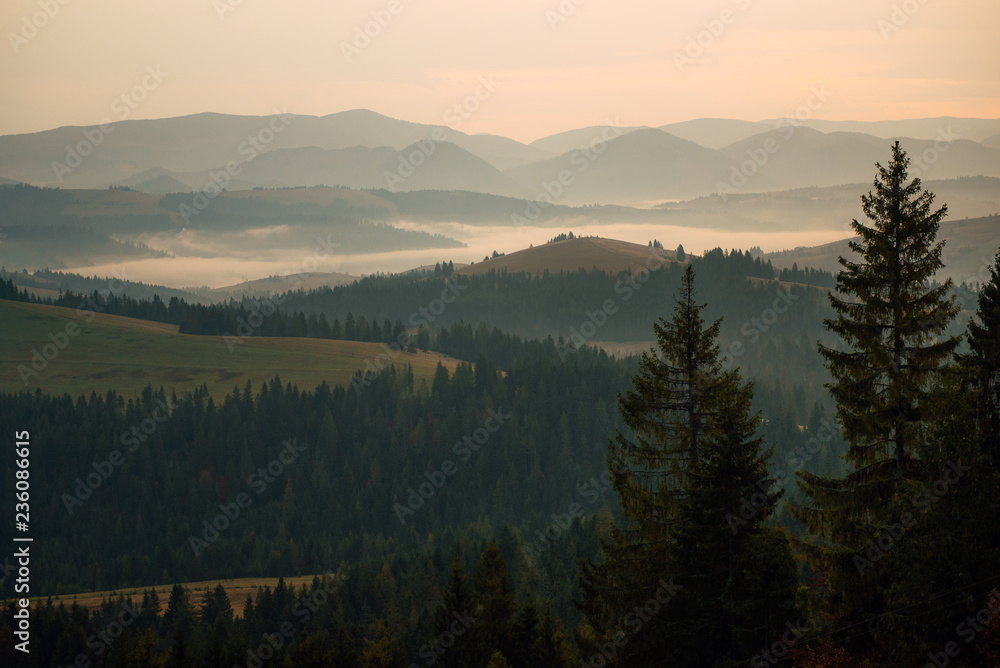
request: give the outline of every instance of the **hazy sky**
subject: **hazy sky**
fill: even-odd
[[[701,117],[760,119],[788,116],[809,100],[812,87],[825,89],[830,97],[810,112],[815,118],[870,120],[941,116],[1000,117],[1000,3],[996,0],[716,0],[697,2],[670,0],[512,0],[489,2],[458,0],[2,0],[0,18],[5,44],[0,49],[0,134],[32,132],[62,125],[94,124],[106,119],[166,117],[206,111],[266,115],[279,107],[294,113],[322,115],[354,108],[368,108],[390,116],[425,123],[453,124],[458,116],[444,116],[458,102],[475,108],[460,125],[461,131],[499,133],[523,141],[612,119],[627,125],[655,125]],[[121,98],[136,88],[141,101]],[[366,27],[375,37],[356,38]]]

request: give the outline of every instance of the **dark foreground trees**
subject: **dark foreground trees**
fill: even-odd
[[[932,209],[934,194],[922,191],[920,179],[907,177],[909,159],[896,141],[888,167],[879,166],[873,190],[861,198],[868,224],[852,221],[859,239],[850,243],[860,260],[840,259],[842,268],[830,300],[838,316],[824,323],[843,340],[840,348],[819,347],[834,381],[828,385],[837,405],[837,414],[849,447],[846,458],[850,471],[843,477],[825,477],[802,472],[800,484],[810,502],[794,511],[814,536],[801,544],[814,572],[826,574],[820,609],[829,614],[835,638],[849,647],[875,649],[884,659],[912,665],[953,639],[963,611],[975,614],[987,598],[990,563],[995,570],[996,544],[981,519],[981,511],[996,506],[995,468],[986,455],[990,420],[989,363],[981,354],[995,348],[983,334],[991,326],[973,327],[974,353],[962,369],[953,365],[952,356],[961,338],[944,335],[959,309],[948,295],[952,283],[933,284],[944,244],[935,238],[947,208]],[[991,291],[987,285],[982,294],[988,303]]]
[[[608,463],[625,518],[603,544],[604,562],[583,564],[581,606],[591,626],[580,633],[583,649],[624,665],[709,665],[752,657],[777,637],[790,618],[795,587],[794,566],[784,534],[765,525],[781,495],[767,472],[767,456],[757,432],[760,416],[751,412],[752,384],[743,384],[737,371],[723,371],[716,342],[720,322],[706,326],[694,294],[694,271],[688,266],[670,320],[661,319],[654,327],[660,354],[644,353],[632,390],[619,397],[619,407],[629,433],[618,432],[610,445]]]

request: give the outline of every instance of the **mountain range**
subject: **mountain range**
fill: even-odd
[[[492,134],[467,134],[447,127],[397,120],[366,110],[352,110],[320,117],[277,112],[271,116],[242,116],[208,113],[154,120],[129,120],[106,126],[64,127],[36,133],[0,136],[0,183],[11,181],[65,188],[104,188],[116,184],[155,194],[224,188],[231,190],[322,185],[395,191],[458,190],[571,204],[595,203],[640,205],[728,192],[757,192],[869,182],[874,161],[886,161],[889,141],[898,137],[925,179],[947,179],[965,176],[1000,176],[1000,119],[935,118],[877,122],[699,119],[652,128],[610,124],[572,130],[526,143]]]

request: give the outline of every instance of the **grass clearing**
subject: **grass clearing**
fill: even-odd
[[[213,397],[222,398],[237,385],[242,389],[248,380],[256,388],[277,376],[308,391],[325,381],[331,385],[347,385],[353,373],[385,351],[382,344],[301,338],[247,337],[230,352],[222,337],[179,334],[176,326],[67,308],[0,300],[0,392],[41,391],[52,394],[70,393],[71,397],[114,389],[127,396],[137,396],[147,384],[180,394],[205,384]],[[452,371],[460,361],[434,352],[403,352],[392,361],[399,366],[411,364],[418,384],[423,379],[431,380],[439,361]],[[56,352],[39,370],[32,368],[33,350],[41,354]],[[51,337],[67,343],[59,351]],[[75,336],[68,336],[66,331],[79,331]]]

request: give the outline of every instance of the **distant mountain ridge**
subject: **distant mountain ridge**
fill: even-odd
[[[654,128],[644,128],[625,132],[593,147],[573,150],[548,160],[510,169],[505,172],[533,193],[545,193],[547,183],[558,180],[563,172],[567,175],[561,182],[563,190],[559,200],[573,203],[634,202],[666,198],[680,198],[713,192],[717,181],[723,177],[728,164],[724,156],[713,150]]]
[[[101,187],[120,182],[150,169],[162,168],[183,183],[189,180],[174,174],[195,173],[222,168],[230,161],[244,161],[255,144],[247,145],[248,138],[253,137],[266,151],[313,147],[327,150],[357,147],[401,149],[429,137],[437,130],[444,136],[444,140],[464,148],[483,160],[501,169],[549,157],[548,153],[506,138],[493,135],[469,135],[445,126],[420,124],[394,119],[366,110],[352,110],[321,117],[278,113],[268,116],[243,116],[209,113],[154,120],[129,120],[113,124],[108,132],[97,126],[67,126],[37,133],[0,136],[0,176],[39,185],[55,185],[78,188]],[[90,144],[77,154],[89,153],[73,168],[67,158],[80,144]],[[70,167],[59,180],[53,162]]]
[[[761,121],[703,118],[650,128],[620,125],[615,121],[547,136],[526,144],[499,135],[464,133],[449,127],[398,120],[358,108],[321,117],[276,112],[269,116],[244,116],[210,113],[154,120],[130,120],[103,127],[63,127],[38,133],[0,136],[0,183],[19,181],[38,185],[82,189],[124,185],[156,195],[225,186],[229,190],[324,185],[397,191],[457,190],[535,199],[550,197],[559,204],[648,204],[720,193],[730,187],[744,193],[868,181],[874,161],[884,159],[890,141],[898,136],[916,162],[923,159],[922,178],[941,179],[980,175],[1000,177],[1000,119],[936,118],[870,122],[810,120]]]

